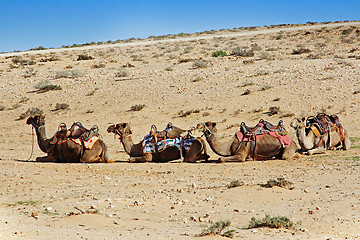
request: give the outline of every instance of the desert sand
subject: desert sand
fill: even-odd
[[[360,133],[359,121],[360,87],[360,22],[306,25],[295,28],[280,27],[276,28],[261,27],[237,32],[229,30],[209,35],[158,41],[145,40],[131,43],[29,52],[0,54],[0,117],[2,125],[0,136],[0,239],[221,239],[221,236],[197,236],[213,222],[230,219],[230,229],[235,229],[234,239],[360,239],[360,177],[359,173]],[[201,121],[215,121],[223,142],[229,140],[238,129],[241,121],[254,126],[261,118],[276,124],[282,118],[290,135],[297,141],[294,130],[289,126],[292,118],[315,115],[320,112],[337,114],[352,139],[352,148],[347,151],[336,150],[313,156],[298,155],[292,160],[249,161],[241,163],[183,163],[179,162],[131,164],[118,139],[105,131],[111,123],[130,122],[134,142],[139,142],[149,131],[152,124],[163,130],[168,122],[187,130]],[[98,124],[102,136],[109,149],[110,158],[117,162],[108,164],[68,164],[35,162],[36,157],[45,155],[33,140],[32,127],[25,124],[28,110],[37,107],[45,113],[47,137],[51,137],[62,121],[69,126],[77,120],[88,128]],[[274,216],[285,216],[295,223],[294,229],[247,228],[252,217],[262,218],[267,214]],[[265,188],[260,185],[280,177],[292,182],[294,189],[277,187]],[[237,56],[213,57],[212,53],[219,50],[233,53],[239,47],[250,56]],[[61,90],[39,91],[39,87],[50,84],[61,86]],[[243,185],[233,188],[226,187],[234,180],[241,181]],[[79,55],[87,55],[93,59],[78,61]],[[212,160],[219,157],[207,148]],[[29,158],[34,142],[34,154]]]

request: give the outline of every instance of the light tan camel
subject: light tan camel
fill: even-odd
[[[256,141],[244,142],[240,142],[234,134],[230,141],[222,143],[219,140],[217,133],[216,122],[206,122],[204,123],[199,123],[196,128],[199,131],[203,132],[205,137],[211,148],[217,155],[220,155],[219,161],[223,162],[230,161],[238,162],[238,161],[242,162],[246,160],[267,160],[272,158],[285,159],[291,159],[295,156],[296,150],[296,145],[294,141],[291,141],[291,143],[288,147],[284,148],[280,140],[273,136],[267,134],[262,137]]]
[[[104,142],[100,138],[96,141],[91,149],[84,149],[83,153],[82,155],[81,146],[77,144],[71,140],[65,142],[61,144],[51,144],[55,137],[49,139],[46,137],[45,124],[45,115],[36,115],[27,119],[26,123],[33,126],[35,129],[39,146],[42,151],[48,154],[48,156],[42,157],[37,157],[35,161],[44,162],[51,162],[72,163],[76,163],[80,162],[85,163],[92,163],[113,162],[108,159],[107,152],[107,148]]]
[[[200,138],[195,138],[188,151],[183,148],[182,153],[174,146],[170,146],[166,148],[162,151],[155,153],[144,153],[143,148],[143,141],[139,142],[141,143],[134,144],[131,137],[132,132],[128,123],[120,123],[115,125],[110,125],[107,130],[109,133],[113,133],[118,136],[124,148],[126,153],[130,156],[129,162],[166,162],[179,159],[181,158],[181,153],[184,158],[184,162],[195,162],[198,160],[207,160],[209,157],[206,152],[206,145],[204,141]],[[174,127],[175,131],[170,134],[175,135],[179,134],[184,130]]]
[[[339,132],[333,129],[329,132],[323,136],[315,135],[311,127],[306,127],[306,118],[305,117],[301,118],[296,118],[291,122],[290,126],[295,129],[299,144],[304,153],[309,155],[321,153],[325,153],[326,149],[332,149],[337,147],[342,144],[342,148],[345,150],[349,149],[351,145],[351,142],[347,133],[345,129],[343,129],[345,138],[342,140]]]

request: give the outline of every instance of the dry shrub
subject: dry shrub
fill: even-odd
[[[251,218],[251,220],[248,227],[249,229],[252,228],[269,227],[270,228],[282,228],[293,229],[294,223],[288,218],[284,216],[271,217],[270,215],[265,215],[265,218],[261,219],[256,219],[255,217]]]
[[[51,83],[50,80],[43,80],[41,81],[34,86],[37,90],[38,88],[38,92],[45,92],[53,90],[62,90],[62,87],[60,85],[56,85]]]
[[[201,60],[197,60],[192,64],[194,65],[192,65],[194,69],[205,68],[209,67],[208,66],[208,63],[205,61]]]
[[[193,110],[186,111],[180,110],[178,113],[179,117],[185,117],[193,113],[198,113],[201,111],[197,109],[195,109]]]
[[[129,76],[129,71],[128,71],[125,69],[124,69],[120,71],[115,74],[116,77],[125,77]]]
[[[146,105],[142,104],[137,104],[132,106],[131,105],[130,111],[139,111],[143,109]]]
[[[78,55],[77,61],[86,60],[90,60],[95,59],[93,57],[86,54],[82,54]]]
[[[269,107],[269,110],[268,115],[270,116],[278,114],[280,111],[280,107],[276,106],[271,106],[273,107]]]
[[[293,184],[291,181],[289,181],[282,177],[280,177],[275,180],[273,179],[268,180],[266,184],[260,184],[260,186],[267,188],[271,188],[275,186],[276,186],[289,189],[289,190],[293,190],[294,189]]]
[[[232,50],[232,55],[243,57],[252,57],[256,54],[254,54],[254,50],[248,50],[242,47],[237,47]]]
[[[38,108],[34,107],[33,108],[29,108],[26,112],[22,113],[19,117],[19,120],[23,119],[29,116],[33,116],[39,114],[43,114],[43,111]]]
[[[61,110],[70,109],[69,106],[69,104],[65,103],[56,103],[55,110]]]

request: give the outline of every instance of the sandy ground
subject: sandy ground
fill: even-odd
[[[304,26],[300,29],[285,29],[269,32],[261,28],[250,34],[228,35],[150,43],[121,44],[99,48],[56,50],[41,52],[23,53],[19,64],[8,54],[0,54],[0,119],[2,123],[0,137],[0,239],[220,239],[220,236],[197,237],[212,222],[230,219],[235,239],[360,239],[360,185],[359,177],[360,129],[358,124],[360,97],[360,28],[359,23],[346,23],[346,25],[332,25]],[[294,117],[314,115],[319,112],[336,113],[351,136],[352,148],[347,151],[328,151],[325,155],[303,156],[287,161],[279,160],[225,164],[203,163],[190,164],[177,162],[163,163],[129,164],[121,144],[105,130],[111,123],[130,122],[135,142],[139,142],[155,123],[161,130],[169,122],[186,129],[205,121],[217,121],[219,133],[225,142],[233,135],[243,121],[253,126],[262,118],[274,123],[282,119],[291,136],[295,138],[295,131],[288,126]],[[46,115],[47,137],[52,136],[62,121],[69,125],[80,120],[87,128],[97,124],[108,148],[110,157],[116,164],[62,164],[33,162],[36,156],[44,156],[35,142],[34,154],[28,162],[32,146],[31,127],[18,117],[33,107],[39,107]],[[294,229],[247,228],[251,217],[262,218],[266,215],[288,217],[296,224]],[[239,46],[255,52],[253,57],[210,57],[213,52],[220,49],[228,52]],[[293,190],[278,187],[264,188],[259,185],[281,176],[295,184]],[[60,86],[62,90],[38,93],[35,86],[45,80]],[[226,187],[234,180],[241,180],[244,185],[234,188]],[[206,68],[193,68],[197,60],[207,61]],[[92,56],[92,60],[76,61],[80,53]],[[269,107],[279,107],[279,113],[269,116]],[[69,109],[57,110],[58,103],[68,103]],[[129,110],[136,105],[146,105],[140,112]],[[304,54],[292,54],[295,49],[309,49]],[[211,159],[218,158],[209,148]],[[57,61],[45,61],[53,57]],[[185,111],[192,114],[183,116]],[[30,60],[36,64],[28,65]]]

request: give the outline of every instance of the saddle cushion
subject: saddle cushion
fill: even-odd
[[[143,144],[143,152],[146,153],[153,153],[160,152],[171,146],[175,147],[179,150],[181,150],[183,148],[187,151],[188,151],[193,141],[193,139],[186,139],[178,138],[172,139],[168,138],[168,139],[157,141],[159,142],[145,141],[144,139]],[[157,152],[156,150],[157,147]]]
[[[290,136],[286,135],[281,135],[276,132],[270,131],[263,132],[265,133],[255,135],[256,141],[267,134],[268,134],[277,138],[278,138],[281,143],[286,147],[290,145],[292,141],[292,139]],[[253,138],[244,136],[242,132],[241,131],[237,131],[239,132],[236,132],[236,136],[240,142],[250,142],[255,140]]]
[[[99,140],[100,139],[96,136],[93,136],[93,137],[86,141],[83,141],[85,149],[92,149],[93,146],[97,140]],[[65,138],[60,140],[55,144],[62,144],[70,140],[71,140],[75,143],[79,145],[83,144],[82,143],[82,142],[80,138],[75,139],[71,138]]]

